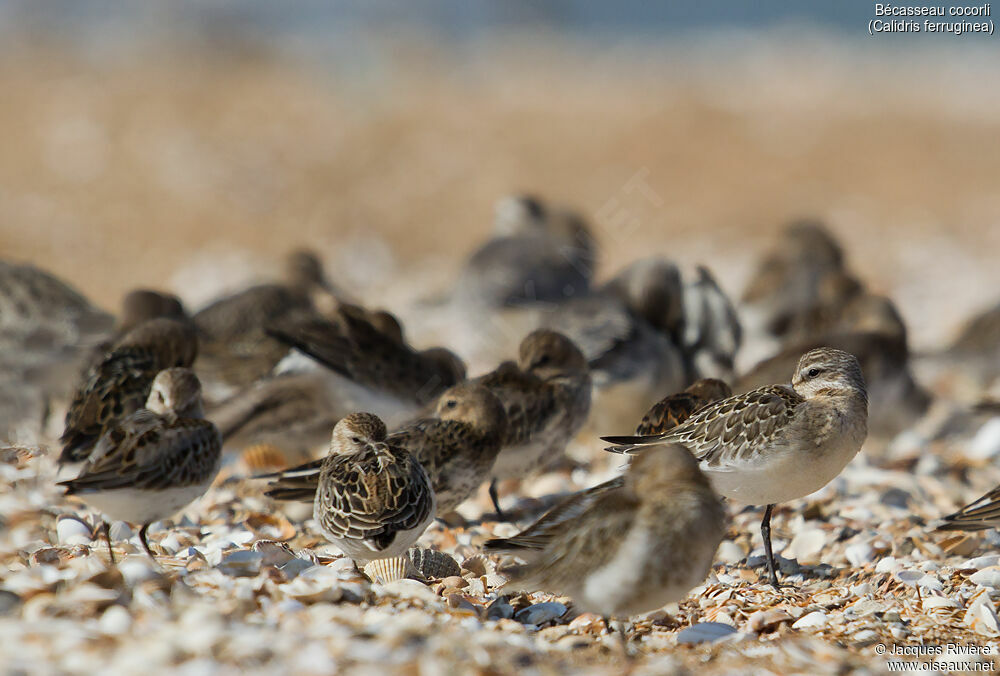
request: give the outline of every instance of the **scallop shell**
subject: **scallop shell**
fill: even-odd
[[[244,523],[258,538],[279,541],[291,540],[296,534],[296,529],[289,521],[282,516],[255,512],[247,515]]]
[[[408,556],[400,556],[391,558],[374,560],[365,565],[364,572],[372,581],[382,585],[395,581],[405,579],[418,572]]]
[[[409,559],[416,571],[425,578],[432,579],[442,579],[455,576],[461,576],[461,568],[456,560],[449,554],[436,550],[413,547],[408,552]]]

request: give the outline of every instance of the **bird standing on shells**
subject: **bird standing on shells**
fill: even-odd
[[[436,511],[434,492],[426,472],[406,449],[388,441],[385,424],[376,416],[368,413],[352,413],[338,422],[333,431],[329,455],[323,460],[314,500],[314,516],[325,536],[356,564],[387,560],[384,565],[390,569],[394,563],[407,568],[406,550],[414,544],[433,519]]]
[[[150,524],[169,517],[205,493],[219,471],[221,459],[221,438],[216,427],[203,417],[200,383],[194,373],[186,368],[168,368],[157,373],[145,406],[109,428],[98,441],[77,478],[58,483],[66,488],[66,496],[75,496],[102,513],[109,552],[114,563],[107,518],[141,524],[139,538],[148,555],[155,559],[147,540],[147,531]]]
[[[692,452],[721,495],[745,504],[766,505],[761,526],[770,582],[777,589],[778,583],[770,536],[770,519],[775,504],[803,497],[817,491],[838,475],[859,450],[867,435],[868,402],[865,382],[857,359],[851,354],[831,348],[819,348],[806,353],[799,360],[790,385],[765,386],[747,393],[718,401],[702,409],[682,424],[662,434],[631,437],[602,437],[615,445],[606,450],[620,453],[653,452],[648,447],[679,443]]]
[[[646,454],[636,459],[615,483],[573,495],[522,532],[510,538],[489,540],[483,545],[487,551],[511,552],[525,562],[501,571],[510,578],[504,589],[531,592],[541,590],[571,596],[579,609],[607,616],[629,616],[652,611],[682,599],[708,576],[716,550],[725,533],[726,516],[724,508],[691,453],[680,445],[667,445],[659,452]]]
[[[92,447],[112,425],[140,409],[151,392],[154,379],[160,371],[173,367],[190,367],[196,357],[198,344],[195,329],[190,322],[159,318],[142,323],[124,335],[102,359],[90,369],[74,397],[66,415],[64,432],[59,439],[63,446],[59,460],[60,464],[80,462],[88,458]]]
[[[500,448],[506,425],[506,415],[502,405],[495,395],[484,387],[464,382],[453,387],[442,394],[437,404],[435,416],[419,419],[406,424],[388,436],[385,443],[406,448],[426,471],[435,493],[438,514],[447,514],[459,506],[488,478]],[[313,501],[323,460],[321,459],[270,475],[264,475],[258,478],[275,478],[265,494],[279,500]]]
[[[507,417],[507,427],[500,453],[493,468],[490,495],[498,515],[502,515],[497,495],[496,481],[509,478],[520,478],[557,460],[567,445],[587,420],[591,403],[591,380],[585,358],[576,345],[562,334],[540,328],[522,339],[517,363],[505,362],[493,371],[472,381],[491,390],[503,404]]]

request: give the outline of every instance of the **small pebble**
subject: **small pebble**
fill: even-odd
[[[737,630],[730,625],[716,622],[702,622],[686,628],[679,632],[677,636],[677,644],[698,644],[708,642],[713,642],[735,634]]]
[[[524,624],[539,625],[558,618],[565,614],[567,607],[560,603],[550,602],[531,605],[516,613],[514,619]]]

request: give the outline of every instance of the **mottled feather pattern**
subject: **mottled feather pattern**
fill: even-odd
[[[386,442],[404,446],[428,473],[437,499],[439,512],[449,511],[465,500],[488,475],[500,450],[501,438],[490,434],[465,421],[430,418],[416,421],[389,436]]]
[[[315,514],[323,529],[335,538],[365,540],[376,550],[382,550],[391,545],[397,532],[413,530],[427,519],[433,507],[433,495],[428,477],[418,462],[402,448],[369,446],[359,453],[345,454],[334,453],[324,459],[315,500]]]
[[[110,353],[90,371],[84,385],[76,394],[66,414],[64,432],[60,439],[64,446],[60,459],[60,463],[85,461],[92,445],[115,420],[119,420],[142,408],[150,392],[153,380],[160,369],[175,364],[162,364],[155,350],[147,347],[120,347]]]
[[[532,374],[523,372],[512,362],[504,362],[496,370],[474,381],[497,393],[504,406],[507,417],[507,426],[503,442],[503,446],[514,446],[526,443],[547,425],[558,412],[561,402],[557,394],[557,386],[546,383]]]
[[[644,437],[608,437],[604,439],[622,445],[608,448],[609,451],[630,453],[645,445],[668,442],[681,443],[709,467],[724,467],[752,461],[754,456],[766,448],[794,415],[796,408],[806,400],[789,386],[775,385],[725,399],[705,407],[682,424],[663,434]]]
[[[202,419],[184,418],[171,421],[168,417],[156,415],[143,409],[109,432],[101,441],[77,479],[60,483],[67,488],[67,494],[130,488],[153,491],[201,484],[210,479],[218,470],[221,454],[221,438],[213,423]]]

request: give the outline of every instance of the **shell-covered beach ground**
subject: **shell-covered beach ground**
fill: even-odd
[[[251,45],[144,46],[81,50],[24,39],[7,44],[0,65],[0,125],[11,131],[0,154],[0,250],[4,259],[30,261],[57,274],[109,311],[136,284],[171,290],[195,310],[215,295],[276,271],[281,253],[303,243],[320,250],[336,280],[369,304],[397,311],[416,345],[467,344],[484,337],[453,335],[448,324],[425,322],[419,303],[448,287],[467,253],[488,234],[493,199],[526,188],[579,207],[596,224],[600,279],[641,254],[670,256],[686,271],[706,262],[735,298],[763,248],[788,219],[805,214],[823,218],[840,239],[858,276],[899,304],[918,358],[943,346],[966,317],[1000,297],[1000,204],[995,185],[1000,169],[997,54],[953,47],[917,56],[800,37],[756,39],[719,48],[553,45],[543,37],[484,45],[465,62],[414,39],[350,69],[337,59],[309,66]],[[894,439],[872,438],[844,473],[822,491],[776,508],[772,532],[785,586],[778,592],[765,583],[759,509],[730,505],[732,520],[710,577],[682,602],[633,621],[629,656],[603,618],[574,610],[571,599],[540,593],[500,598],[501,560],[481,555],[483,540],[511,535],[566,492],[596,484],[617,471],[619,462],[590,431],[568,449],[576,465],[502,488],[516,523],[496,523],[484,489],[460,509],[465,525],[432,524],[418,544],[445,554],[425,554],[427,579],[371,584],[325,541],[306,508],[280,508],[262,496],[253,454],[230,458],[214,488],[176,519],[149,530],[159,561],[151,563],[128,524],[112,524],[118,566],[110,568],[97,517],[55,487],[58,415],[41,435],[24,433],[0,450],[0,669],[6,673],[482,673],[883,673],[894,649],[956,644],[999,648],[1000,540],[994,530],[970,535],[932,532],[935,521],[1000,483],[1000,430],[988,414],[955,416],[985,394],[956,388],[948,372],[920,370],[915,372],[938,399],[923,421]],[[760,357],[750,334],[741,367]],[[620,217],[634,224],[625,236],[612,225]]]

